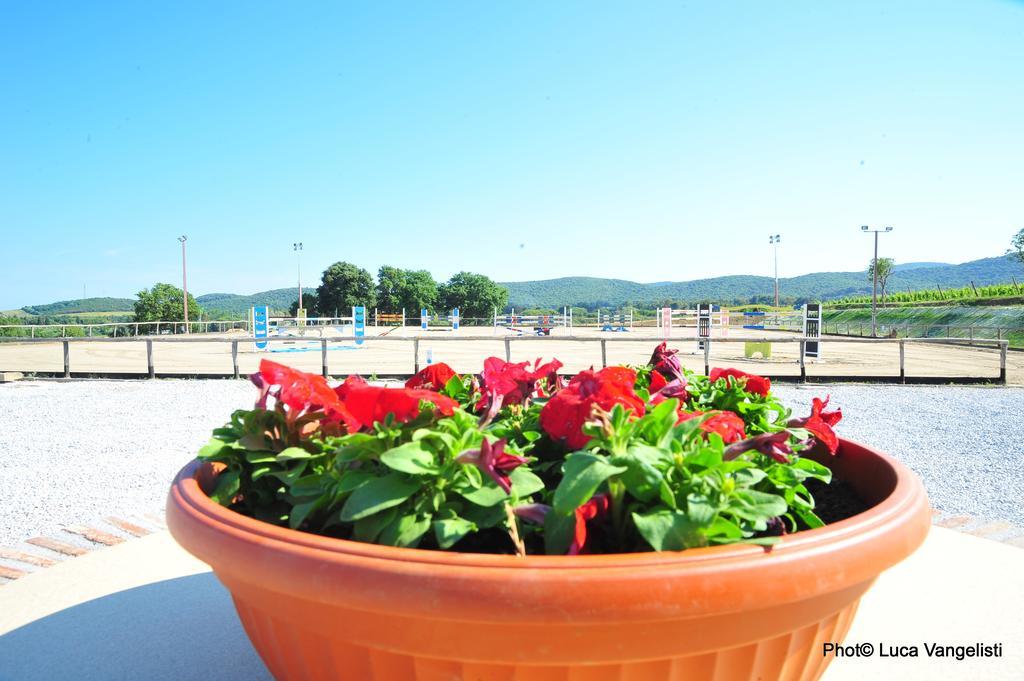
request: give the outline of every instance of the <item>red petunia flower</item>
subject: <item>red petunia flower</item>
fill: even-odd
[[[291,423],[304,416],[319,412],[324,414],[324,422],[329,425],[344,424],[347,429],[352,430],[356,425],[355,420],[322,376],[303,372],[263,358],[259,372],[250,376],[251,381],[260,388],[261,394],[256,406],[265,409],[268,396],[272,396],[287,407],[287,418]]]
[[[389,388],[372,386],[357,376],[351,376],[333,390],[361,428],[371,428],[374,423],[381,422],[390,414],[396,422],[402,423],[410,421],[419,414],[421,402],[425,401],[434,405],[445,416],[451,415],[458,404],[455,400],[430,390],[401,388]]]
[[[784,430],[773,433],[764,433],[751,438],[740,441],[730,445],[724,450],[724,460],[730,460],[749,450],[756,450],[771,457],[781,463],[789,463],[789,455],[794,453],[788,442],[791,436],[789,431]]]
[[[555,359],[543,364],[541,358],[537,358],[534,364],[534,368],[531,373],[536,383],[536,395],[539,397],[548,397],[564,387],[564,382],[558,371],[563,365],[559,360]]]
[[[443,389],[451,378],[458,377],[458,374],[448,365],[444,363],[430,364],[405,382],[405,388],[420,388],[439,392]]]
[[[745,429],[745,424],[742,418],[733,412],[725,410],[715,410],[704,412],[697,411],[691,412],[680,410],[677,424],[696,418],[704,418],[699,427],[705,434],[717,433],[726,445],[743,440],[746,436]]]
[[[507,493],[511,493],[511,484],[509,473],[519,466],[529,462],[526,458],[504,452],[506,439],[500,439],[492,443],[485,437],[479,449],[464,451],[455,458],[461,463],[475,465],[493,480]]]
[[[554,359],[542,366],[540,358],[536,360],[533,370],[529,370],[529,362],[511,363],[495,357],[489,357],[484,362],[484,367],[480,377],[480,385],[483,398],[479,403],[478,410],[486,412],[483,418],[484,423],[489,422],[504,405],[521,404],[538,392],[537,383],[543,379],[550,390],[558,390],[561,386],[561,380],[557,373],[558,369],[562,367],[562,363]]]
[[[652,371],[650,374],[650,384],[648,388],[650,395],[654,396],[659,391],[667,385],[668,385],[668,381],[662,376],[662,374],[656,371]]]
[[[609,367],[596,372],[587,369],[576,375],[565,388],[555,394],[543,407],[540,414],[540,425],[554,439],[563,440],[571,449],[579,449],[589,441],[590,437],[582,432],[582,425],[590,420],[595,406],[608,412],[619,403],[629,411],[639,416],[645,413],[644,401],[634,392],[636,376],[634,371],[625,367]]]
[[[660,374],[666,379],[671,380],[676,379],[681,380],[685,385],[685,378],[682,369],[681,363],[677,355],[679,349],[668,349],[667,342],[662,342],[655,349],[648,363],[656,373]]]
[[[771,387],[770,379],[731,368],[725,369],[716,368],[711,370],[709,378],[713,383],[721,378],[726,379],[728,385],[732,385],[734,380],[738,381],[743,380],[742,386],[748,393],[766,396],[769,394]]]
[[[652,405],[657,405],[668,399],[677,398],[680,400],[680,407],[684,404],[689,396],[685,379],[674,379],[662,385],[657,391],[651,391],[650,401]],[[654,376],[661,376],[655,372],[652,372],[652,386],[655,382]]]
[[[823,401],[815,396],[812,400],[811,414],[807,417],[791,419],[787,425],[794,427],[803,428],[809,431],[826,446],[831,454],[835,454],[838,450],[839,440],[832,427],[842,419],[842,410],[826,411],[830,396]]]
[[[587,521],[604,516],[610,508],[610,496],[606,493],[599,493],[575,510],[575,523],[574,538],[567,555],[578,555],[585,547],[587,536]]]

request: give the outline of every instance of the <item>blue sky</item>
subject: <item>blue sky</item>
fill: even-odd
[[[894,225],[881,250],[898,261],[963,261],[1000,254],[1024,220],[1024,4],[999,0],[906,2],[550,3],[5,3],[0,24],[0,175],[0,309],[89,295],[129,296],[159,280],[180,283],[179,234],[188,234],[190,291],[250,293],[295,282],[294,241],[303,241],[307,283],[334,260],[348,260],[373,271],[383,264],[431,270],[439,281],[464,268],[506,281],[584,275],[651,281],[771,272],[767,235],[781,232],[780,274],[861,269],[872,253],[859,224]]]

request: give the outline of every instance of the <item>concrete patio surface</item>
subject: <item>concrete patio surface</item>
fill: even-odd
[[[146,679],[152,681],[258,681],[271,678],[246,638],[227,593],[204,565],[180,549],[166,531],[63,562],[0,587],[0,681],[29,681],[72,678],[99,681]],[[823,678],[828,681],[969,679],[975,681],[1024,679],[1024,550],[940,528],[933,528],[924,546],[911,558],[882,575],[863,601],[845,644],[872,644],[874,656],[835,659]],[[1002,645],[1002,657],[956,659],[927,657],[925,644],[967,646],[977,643]],[[880,658],[879,649],[916,646],[921,657]]]

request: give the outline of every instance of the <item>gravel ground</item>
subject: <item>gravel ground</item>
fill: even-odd
[[[224,422],[233,409],[250,406],[255,392],[247,381],[126,381],[22,382],[0,385],[0,451],[4,452],[0,478],[0,546],[58,529],[62,524],[161,510],[171,478],[208,439],[210,431]],[[949,513],[973,515],[1024,526],[1024,480],[1021,437],[1024,420],[1024,388],[835,386],[778,386],[776,392],[798,414],[806,414],[812,396],[832,394],[832,405],[842,407],[845,417],[838,429],[843,436],[859,440],[895,455],[924,478],[933,506]]]

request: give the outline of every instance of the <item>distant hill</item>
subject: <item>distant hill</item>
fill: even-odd
[[[910,263],[901,263],[894,265],[894,271],[896,272],[916,269],[937,267],[950,266],[950,263],[932,262],[914,262]]]
[[[675,303],[690,304],[703,301],[731,304],[768,301],[773,291],[773,279],[769,277],[745,275],[733,275],[706,279],[676,282],[639,283],[625,280],[584,277],[572,277],[548,280],[502,283],[510,290],[510,305],[517,308],[558,308],[568,305],[592,308],[631,305],[648,306]],[[972,280],[976,285],[1010,283],[1013,277],[1024,282],[1024,266],[1004,255],[955,265],[923,263],[910,263],[892,275],[888,284],[889,291],[969,286]],[[863,271],[851,272],[822,272],[780,279],[780,291],[787,300],[826,300],[871,292],[871,283]]]
[[[267,305],[273,314],[287,314],[291,304],[298,298],[298,287],[291,287],[272,290],[246,295],[223,293],[216,293],[206,294],[196,297],[196,301],[208,312],[212,314],[232,314],[246,316],[253,305]],[[314,291],[315,287],[308,289],[304,286],[304,290]]]
[[[641,283],[626,280],[589,277],[569,277],[545,280],[502,283],[510,290],[510,305],[518,309],[537,308],[560,308],[567,305],[591,308],[633,305],[649,307],[665,304],[690,304],[707,301],[730,305],[769,302],[773,292],[773,278],[748,275],[731,275],[692,281]],[[1024,265],[1008,257],[998,256],[955,265],[924,262],[898,264],[888,283],[889,292],[969,286],[973,282],[978,286],[1013,282],[1014,277],[1024,285]],[[830,300],[852,295],[870,294],[871,284],[864,271],[851,272],[820,272],[779,280],[782,297],[787,303],[808,300]],[[245,295],[222,293],[203,294],[195,299],[213,317],[244,319],[252,305],[269,305],[273,314],[285,314],[298,296],[297,288],[289,287]],[[134,298],[88,298],[22,307],[24,314],[51,317],[57,315],[133,312]]]
[[[74,300],[62,301],[46,304],[25,306],[21,309],[26,313],[31,315],[48,316],[63,314],[77,314],[107,312],[134,312],[134,300],[125,298],[96,297]]]

